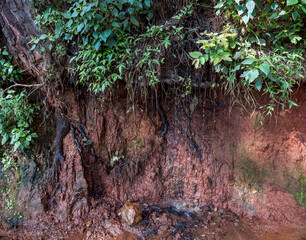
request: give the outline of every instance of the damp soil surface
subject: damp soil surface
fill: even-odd
[[[123,240],[142,239],[150,239],[154,240],[163,239],[179,239],[234,240],[286,240],[290,239],[295,240],[306,240],[306,227],[296,226],[285,226],[287,227],[268,225],[264,225],[257,219],[253,219],[240,217],[229,210],[219,209],[213,206],[202,205],[197,202],[173,201],[162,201],[159,205],[152,205],[145,203],[141,203],[142,213],[142,219],[136,226],[130,226],[120,218],[109,220],[103,218],[93,211],[90,215],[89,218],[77,226],[70,222],[56,224],[52,219],[39,221],[38,220],[25,222],[21,225],[5,232],[0,230],[0,239],[64,239],[68,240],[103,239],[119,239]]]

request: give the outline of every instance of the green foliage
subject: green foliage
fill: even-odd
[[[267,175],[267,170],[264,168],[259,168],[257,164],[246,151],[247,150],[243,149],[242,150],[238,157],[240,158],[238,165],[239,171],[242,175],[241,177],[242,177],[243,182],[247,183],[250,187],[257,188],[255,189],[260,190],[265,182],[265,179]]]
[[[298,105],[289,99],[294,87],[299,83],[299,79],[304,79],[303,71],[305,71],[304,46],[305,42],[302,39],[303,16],[305,15],[305,1],[287,1],[286,5],[284,1],[275,2],[271,1],[264,2],[249,0],[244,2],[229,0],[221,0],[215,7],[217,10],[217,14],[223,13],[226,21],[231,23],[226,25],[220,33],[210,33],[204,32],[205,39],[197,41],[205,53],[197,51],[195,52],[190,52],[190,56],[195,59],[193,63],[197,69],[209,61],[213,64],[216,72],[220,73],[224,89],[233,97],[233,101],[242,103],[241,95],[245,96],[247,101],[255,107],[258,106],[252,94],[252,90],[256,90],[264,94],[268,95],[270,100],[268,104],[262,107],[265,114],[271,114],[277,104],[281,104],[283,109],[287,106],[291,107]]]
[[[19,72],[21,71],[11,64],[10,60],[12,60],[12,55],[9,54],[7,49],[6,46],[1,49],[0,47],[0,85],[3,85],[7,80],[8,82],[19,81],[20,79]]]
[[[31,133],[30,126],[33,122],[33,116],[35,112],[36,108],[32,106],[25,100],[26,96],[25,90],[17,94],[14,90],[9,90],[5,95],[2,90],[0,93],[0,105],[1,109],[0,114],[0,134],[2,138],[1,144],[3,145],[8,142],[14,146],[14,152],[19,148],[28,148],[30,144],[37,135],[36,133]]]
[[[114,166],[116,162],[123,158],[124,158],[124,156],[120,156],[118,151],[115,151],[115,152],[111,159],[110,158],[110,163],[113,167]]]
[[[37,135],[31,131],[30,126],[32,124],[34,113],[38,110],[37,106],[30,104],[27,100],[27,95],[25,91],[19,92],[12,90],[8,90],[6,91],[0,88],[0,127],[1,145],[9,144],[14,146],[14,152],[18,149],[28,148],[30,144]],[[0,52],[2,56],[0,68],[0,77],[2,80],[0,87],[9,85],[21,79],[20,74],[20,70],[16,69],[11,63],[12,56],[8,54],[6,48],[3,48]]]
[[[17,218],[21,220],[22,216],[17,210],[18,203],[17,198],[19,192],[22,179],[22,175],[21,170],[19,165],[13,157],[11,151],[6,150],[2,155],[1,161],[3,165],[3,167],[0,171],[4,172],[2,177],[0,186],[1,188],[1,196],[0,194],[1,205],[0,203],[1,214],[9,219],[12,218]]]
[[[49,5],[46,11],[37,17],[37,22],[46,28],[54,30],[37,38],[33,38],[31,42],[33,44],[32,49],[39,48],[43,53],[47,49],[57,55],[60,53],[65,56],[62,45],[58,47],[57,43],[64,40],[67,46],[69,44],[79,47],[76,53],[69,61],[75,64],[70,68],[74,73],[79,75],[79,82],[86,85],[96,93],[102,91],[109,87],[118,79],[122,79],[123,70],[127,67],[126,60],[130,53],[130,49],[133,44],[132,32],[134,35],[141,27],[140,18],[145,18],[149,20],[154,16],[150,10],[151,6],[151,1],[147,0],[132,0],[103,1],[95,0],[91,1],[81,0],[71,0],[65,1],[69,6],[61,10],[53,4]]]
[[[8,151],[5,151],[1,159],[1,161],[3,165],[2,171],[4,172],[10,169],[14,171],[17,171],[19,167],[12,157],[11,155],[11,151],[9,154]]]
[[[294,196],[297,200],[300,205],[306,207],[306,193],[305,189],[306,185],[306,179],[303,175],[302,173],[299,179],[299,184],[298,189],[295,195]]]
[[[31,44],[33,44],[32,49],[39,49],[43,52],[47,50],[52,52],[56,57],[67,55],[67,52],[59,42],[64,41],[67,47],[76,49],[71,57],[69,68],[74,74],[78,76],[78,83],[88,86],[90,90],[96,93],[102,92],[106,89],[111,87],[118,79],[125,80],[129,87],[131,82],[137,81],[152,85],[159,82],[159,74],[160,64],[163,63],[165,50],[169,48],[173,41],[182,40],[184,36],[181,32],[183,28],[177,26],[183,17],[191,14],[191,10],[192,4],[185,7],[169,21],[159,26],[154,25],[145,27],[153,17],[152,6],[152,1],[148,0],[132,0],[104,1],[94,0],[92,1],[78,0],[63,1],[67,4],[62,9],[54,4],[49,5],[45,11],[37,17],[37,22],[46,29],[46,33],[37,38],[32,39]]]

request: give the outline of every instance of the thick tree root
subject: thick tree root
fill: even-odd
[[[58,170],[57,167],[58,167],[58,163],[61,159],[62,163],[64,163],[65,159],[63,152],[63,141],[64,137],[68,134],[70,129],[69,128],[70,120],[65,117],[61,114],[57,112],[55,112],[56,128],[56,134],[53,145],[53,149],[55,149],[54,162],[54,169],[56,174]]]
[[[82,151],[82,145],[79,141],[76,135],[77,132],[81,134],[81,136],[83,139],[83,144],[84,144],[87,151],[94,159],[98,159],[92,151],[92,147],[88,144],[88,140],[85,133],[85,126],[78,122],[70,119],[57,112],[55,112],[56,128],[56,135],[54,140],[53,147],[55,153],[54,158],[54,177],[58,172],[58,166],[59,162],[60,162],[64,163],[65,159],[65,157],[63,151],[63,140],[67,134],[71,131],[74,143],[81,157],[83,163],[85,167],[90,167],[85,163],[84,156],[84,155]]]

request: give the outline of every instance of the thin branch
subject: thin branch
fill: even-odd
[[[192,82],[190,83],[191,87],[198,88],[208,88],[212,86],[213,82],[202,82],[198,83],[194,82]],[[180,79],[176,79],[172,78],[174,79],[161,79],[160,82],[163,83],[170,85],[176,84],[181,85],[179,84],[184,85],[184,83],[187,83],[183,81],[180,81]]]
[[[15,84],[5,89],[3,92],[5,92],[12,88],[17,87],[27,87],[32,88],[30,87],[35,87],[39,88],[43,86],[45,84],[33,84],[29,85],[25,84]]]

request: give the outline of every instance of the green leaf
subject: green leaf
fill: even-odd
[[[265,72],[265,74],[267,77],[270,71],[270,65],[268,63],[264,63],[260,65],[259,68],[264,74]]]
[[[259,92],[261,90],[262,86],[262,81],[259,79],[258,79],[255,85],[256,88]]]
[[[289,6],[294,5],[298,3],[298,0],[287,0],[287,6]]]
[[[111,35],[112,31],[113,30],[108,30],[110,29],[106,30],[102,33],[100,35],[100,39],[105,42],[106,42],[108,37]]]
[[[84,25],[83,21],[82,23],[78,25],[77,30],[77,32],[79,32],[83,29]]]
[[[235,7],[238,12],[238,15],[241,16],[244,12],[246,9],[245,5],[241,4],[242,5],[236,5],[236,7]]]
[[[33,51],[36,47],[35,43],[31,48],[30,51]]]
[[[230,71],[231,72],[235,72],[239,70],[240,70],[241,65],[237,65],[235,68]]]
[[[2,138],[2,140],[1,144],[4,145],[7,141],[9,137],[8,134],[5,134]]]
[[[30,136],[29,134],[26,138],[27,141],[31,142],[32,138],[31,134]]]
[[[271,5],[271,9],[274,11],[276,11],[279,5],[275,2]]]
[[[99,41],[97,41],[95,45],[95,49],[98,51],[101,45],[101,42]]]
[[[66,24],[66,27],[70,28],[73,23],[74,22],[70,19]]]
[[[248,65],[252,64],[255,60],[256,61],[258,60],[255,58],[250,58],[245,60],[240,64]]]
[[[248,73],[249,84],[250,83],[252,83],[259,75],[259,74],[258,70],[254,69],[252,71],[251,69]]]
[[[31,134],[32,138],[37,138],[39,136],[35,133],[33,133]]]
[[[231,54],[227,52],[221,52],[220,55],[223,60],[228,61],[232,61],[231,56],[230,58]]]
[[[145,0],[144,3],[144,4],[147,9],[150,8],[151,4],[151,1],[149,0]]]
[[[76,11],[75,10],[71,16],[73,18],[74,18],[78,16],[79,12]]]
[[[205,56],[201,57],[200,56],[199,60],[202,65],[204,65],[207,60],[206,60]]]
[[[116,22],[114,22],[113,21],[112,26],[118,28],[116,27],[120,27],[120,23]]]
[[[222,57],[217,55],[218,56],[215,56],[213,61],[214,67],[216,65],[222,61]]]
[[[16,151],[21,145],[21,143],[19,141],[15,143],[14,146],[14,151]]]
[[[266,44],[266,43],[265,39],[259,39],[258,44],[262,46],[265,46]]]
[[[299,105],[291,100],[289,100],[289,107],[290,109],[293,105],[294,106],[298,107]]]
[[[45,34],[44,34],[40,36],[40,39],[43,40],[47,38],[48,36]]]
[[[131,21],[134,25],[139,26],[139,23],[137,19],[133,16],[131,16]]]
[[[196,52],[189,52],[189,55],[193,58],[198,58],[203,55],[202,54],[201,52],[194,51]]]
[[[239,51],[237,52],[236,53],[234,57],[233,57],[235,60],[239,58],[242,54],[243,53]]]
[[[23,142],[23,146],[26,148],[28,148],[30,144],[30,142],[26,140]]]
[[[98,32],[94,32],[93,35],[93,37],[97,39],[99,37],[99,33]]]
[[[298,18],[299,14],[296,10],[292,13],[292,17],[294,21]]]
[[[252,14],[255,8],[255,2],[253,0],[249,0],[246,4],[246,8],[248,9],[249,15]]]
[[[133,8],[128,8],[127,11],[131,16],[134,12]]]
[[[303,39],[301,37],[297,35],[292,35],[294,36],[290,36],[290,39],[293,44],[297,44],[298,40],[299,41]]]
[[[244,17],[243,15],[242,19],[245,24],[247,24],[249,20],[250,19],[248,14],[244,14]]]

